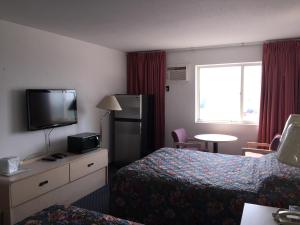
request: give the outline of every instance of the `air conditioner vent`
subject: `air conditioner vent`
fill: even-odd
[[[187,66],[180,66],[176,67],[168,67],[167,70],[167,78],[168,80],[179,81],[184,81],[188,80],[187,77]]]

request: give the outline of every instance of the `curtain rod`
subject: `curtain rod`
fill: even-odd
[[[165,50],[145,50],[141,51],[134,51],[126,52],[127,54],[130,53],[151,53],[162,52]]]
[[[262,45],[265,43],[269,43],[274,42],[291,40],[300,41],[300,37],[295,37],[293,38],[278,39],[274,39],[263,41],[252,42],[238,43],[229,44],[219,45],[208,46],[198,47],[183,48],[171,49],[165,49],[166,52],[171,52],[188,51],[193,51],[209,49],[221,48],[234,47],[252,46],[255,45]]]
[[[193,51],[209,49],[221,48],[234,47],[250,46],[257,45],[261,45],[265,42],[260,41],[258,42],[253,42],[235,43],[230,44],[216,45],[209,46],[197,47],[183,48],[169,49],[164,50],[167,52],[189,51]]]
[[[292,40],[296,41],[300,41],[300,37],[292,37],[294,38],[290,38],[278,39],[274,39],[266,40],[265,43],[270,43],[284,41],[294,41]]]
[[[282,41],[287,41],[291,40],[300,41],[300,37],[295,37],[293,38],[276,39],[272,39],[263,41],[251,42],[237,43],[218,45],[207,46],[199,47],[179,48],[168,49],[158,50],[151,50],[147,51],[147,50],[140,51],[136,51],[136,53],[145,53],[158,52],[162,52],[164,51],[168,53],[169,52],[191,51],[193,51],[202,50],[220,48],[235,47],[251,46],[256,45],[262,45],[265,43],[270,43]],[[126,52],[129,53],[133,53],[131,52]]]

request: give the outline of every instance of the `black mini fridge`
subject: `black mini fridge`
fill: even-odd
[[[115,96],[119,102],[122,109],[121,111],[114,111],[112,114],[112,135],[113,161],[116,166],[123,166],[135,161],[141,158],[154,151],[154,100],[153,96],[149,95],[123,95],[119,94]]]

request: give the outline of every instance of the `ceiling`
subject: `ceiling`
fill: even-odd
[[[0,0],[0,18],[9,21],[29,26],[81,40],[105,46],[123,51],[129,51],[163,49],[173,49],[199,47],[255,42],[271,39],[278,39],[294,37],[300,37],[300,0],[294,0],[83,0]]]

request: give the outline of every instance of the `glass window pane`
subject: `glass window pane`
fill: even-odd
[[[223,66],[225,67],[220,67],[200,68],[199,86],[200,90],[199,102],[200,112],[200,120],[213,121],[241,121],[240,106],[241,78],[241,66]]]
[[[258,122],[259,120],[260,101],[261,83],[261,65],[249,65],[244,67],[244,82],[243,111],[243,120],[245,121]]]

